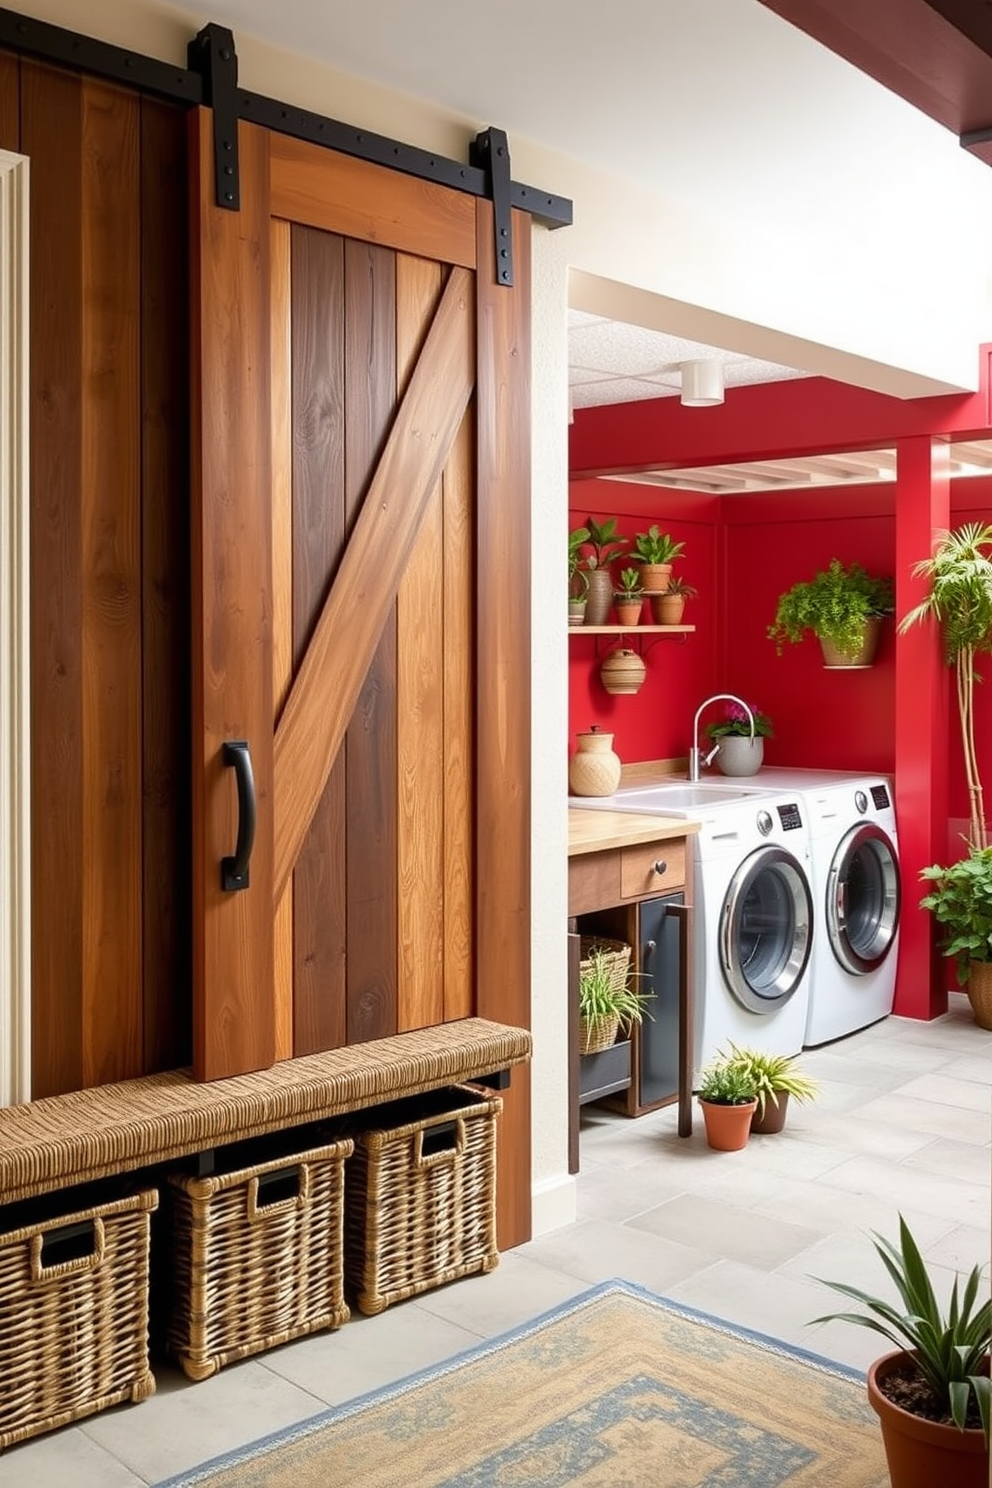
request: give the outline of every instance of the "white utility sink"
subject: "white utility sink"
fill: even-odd
[[[569,805],[622,811],[656,813],[681,812],[719,805],[728,805],[754,798],[767,797],[771,792],[758,786],[747,786],[729,782],[702,781],[694,784],[680,781],[650,786],[621,788],[614,795],[602,797],[570,796]]]

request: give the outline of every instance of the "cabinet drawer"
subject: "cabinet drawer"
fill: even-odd
[[[652,894],[665,893],[684,886],[685,878],[685,840],[672,840],[633,846],[621,850],[621,894],[624,899]]]

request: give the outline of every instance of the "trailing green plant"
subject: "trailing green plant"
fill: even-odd
[[[903,1217],[899,1214],[899,1246],[879,1235],[873,1235],[873,1243],[901,1299],[902,1309],[847,1283],[814,1278],[865,1307],[868,1313],[840,1312],[813,1319],[814,1323],[846,1321],[875,1331],[909,1354],[932,1393],[958,1429],[965,1430],[970,1400],[975,1400],[987,1443],[990,1435],[990,1382],[987,1370],[992,1334],[992,1303],[987,1297],[978,1302],[982,1267],[974,1266],[959,1297],[959,1277],[955,1276],[946,1317],[941,1313],[927,1269],[918,1247]]]
[[[965,986],[969,979],[969,961],[992,962],[992,847],[978,848],[971,846],[966,857],[947,867],[935,865],[921,869],[920,878],[931,884],[930,890],[920,901],[921,907],[930,910],[945,931],[940,943],[943,955],[955,958],[958,985]]]
[[[685,542],[675,542],[669,533],[660,533],[657,524],[652,524],[647,532],[635,534],[634,546],[629,556],[633,561],[653,565],[668,565],[683,554]]]
[[[723,717],[705,725],[705,731],[710,738],[715,740],[727,736],[751,737],[751,723],[744,709],[735,703],[727,703]],[[754,736],[765,738],[774,737],[774,730],[770,718],[759,710],[755,705],[749,704],[754,722]]]
[[[583,598],[588,587],[588,580],[581,566],[582,557],[581,548],[590,538],[589,528],[582,526],[570,531],[568,535],[568,589],[569,597],[575,599]]]
[[[601,523],[597,523],[591,516],[586,518],[586,526],[588,530],[587,545],[593,550],[585,557],[588,569],[606,569],[628,544],[628,539],[617,533],[617,516],[609,516]]]
[[[633,601],[643,598],[643,593],[640,570],[629,567],[621,570],[618,576],[614,591],[617,598]]]
[[[641,1023],[646,1013],[650,1017],[646,1004],[653,999],[654,994],[635,990],[631,983],[633,978],[642,974],[629,972],[623,984],[617,986],[613,971],[613,959],[609,953],[593,950],[580,970],[579,987],[579,1012],[581,1019],[592,1020],[617,1016],[626,1029],[633,1023]]]
[[[796,643],[802,640],[807,631],[832,643],[844,654],[854,654],[861,646],[866,620],[891,614],[894,608],[894,591],[891,577],[872,577],[860,564],[853,562],[846,568],[835,556],[825,570],[818,571],[812,580],[798,582],[779,596],[774,620],[767,633],[781,656],[786,641]]]
[[[739,1047],[730,1041],[729,1065],[744,1070],[753,1081],[758,1102],[759,1116],[763,1116],[767,1098],[777,1107],[779,1095],[786,1094],[798,1102],[813,1100],[818,1091],[818,1083],[795,1066],[795,1056],[768,1053],[747,1047]]]
[[[715,1104],[737,1105],[748,1103],[757,1098],[757,1088],[753,1072],[734,1062],[730,1056],[720,1053],[702,1070],[696,1093],[700,1099]]]
[[[914,577],[927,579],[931,587],[928,596],[904,616],[899,625],[900,633],[933,616],[941,627],[947,663],[955,668],[957,700],[970,805],[970,842],[975,849],[987,847],[983,793],[974,734],[974,685],[980,678],[975,666],[976,656],[992,652],[992,526],[972,522],[952,531],[938,532],[932,556],[917,563],[912,570]]]

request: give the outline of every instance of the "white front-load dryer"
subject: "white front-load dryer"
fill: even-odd
[[[693,839],[693,957],[692,964],[694,1069],[699,1070],[732,1042],[770,1053],[793,1055],[801,1050],[806,1029],[809,995],[808,966],[812,943],[813,911],[809,847],[802,809],[796,796],[763,789],[757,781],[716,784],[673,783],[619,790],[614,796],[571,802],[592,808],[644,812],[699,821],[699,830]]]
[[[809,1007],[804,1045],[814,1046],[845,1036],[884,1018],[891,1012],[895,993],[901,890],[896,823],[891,783],[885,776],[772,769],[755,778],[764,787],[797,789],[804,804],[809,833],[816,922],[810,968]]]

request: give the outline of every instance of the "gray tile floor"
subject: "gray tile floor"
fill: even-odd
[[[157,1368],[158,1394],[141,1406],[124,1406],[12,1449],[0,1459],[0,1488],[137,1488],[426,1366],[547,1309],[601,1279],[619,1275],[698,1308],[863,1368],[881,1351],[881,1341],[861,1329],[834,1323],[812,1329],[809,1320],[843,1302],[812,1278],[842,1278],[881,1290],[884,1277],[867,1232],[894,1234],[899,1210],[905,1214],[945,1289],[956,1269],[987,1261],[990,1253],[990,1101],[992,1034],[976,1028],[964,999],[954,995],[950,1013],[929,1025],[895,1018],[803,1057],[803,1066],[822,1082],[816,1103],[791,1109],[784,1134],[753,1139],[742,1153],[720,1154],[707,1149],[700,1125],[690,1140],[678,1139],[672,1109],[632,1122],[592,1107],[584,1110],[578,1222],[505,1255],[494,1274],[461,1282],[366,1319],[227,1368],[212,1380],[193,1385],[171,1369]]]

